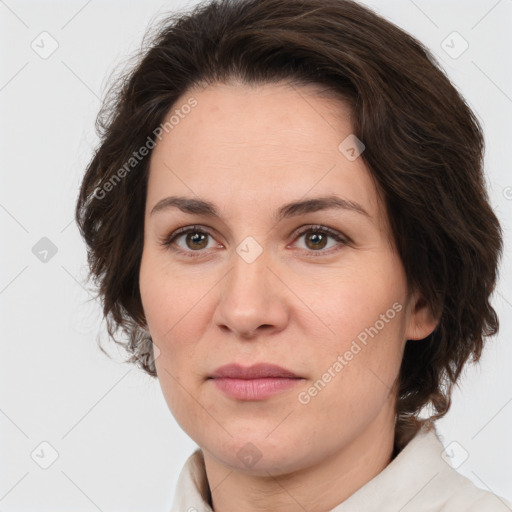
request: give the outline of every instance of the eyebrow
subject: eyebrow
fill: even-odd
[[[304,200],[295,201],[280,207],[275,216],[275,221],[279,222],[284,219],[305,214],[328,209],[340,209],[355,212],[365,216],[371,220],[371,215],[359,204],[353,201],[344,199],[334,195],[320,197]],[[152,215],[175,207],[185,213],[208,216],[208,217],[221,218],[219,212],[213,203],[205,200],[178,196],[170,196],[159,201],[152,209],[150,215]]]

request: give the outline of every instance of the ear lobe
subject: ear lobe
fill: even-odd
[[[439,318],[436,318],[426,300],[421,294],[414,294],[411,300],[411,309],[409,313],[409,317],[405,334],[407,340],[420,340],[429,336],[435,329],[439,322]]]

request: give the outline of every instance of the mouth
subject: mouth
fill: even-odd
[[[279,366],[267,363],[259,363],[248,367],[244,367],[237,364],[230,364],[219,367],[208,377],[213,379],[220,378],[245,379],[284,378],[296,379],[300,377],[290,371]]]
[[[261,363],[249,367],[245,367],[235,364],[226,365],[219,368],[207,378],[212,380],[216,387],[225,394],[234,399],[251,401],[256,400],[263,400],[283,391],[287,390],[297,385],[303,378],[286,369],[276,365],[265,363]]]

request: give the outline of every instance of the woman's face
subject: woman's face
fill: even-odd
[[[391,243],[389,222],[369,173],[358,153],[364,148],[354,139],[348,110],[343,103],[317,95],[311,86],[295,88],[281,84],[252,87],[244,85],[214,85],[183,96],[171,111],[179,110],[170,130],[158,142],[151,156],[145,218],[144,248],[140,271],[140,288],[148,329],[159,352],[155,364],[164,396],[176,420],[192,439],[220,464],[250,472],[279,474],[311,466],[335,454],[348,453],[366,438],[378,439],[393,432],[396,381],[406,340],[426,337],[436,326],[414,295],[409,295],[401,262]],[[277,372],[243,375],[218,373],[220,367],[233,364],[245,368],[262,363],[281,366],[296,378],[285,378]],[[185,227],[189,232],[175,233]]]

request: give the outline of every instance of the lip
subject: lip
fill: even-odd
[[[276,365],[265,363],[260,363],[249,367],[245,367],[235,364],[226,365],[219,368],[209,377],[213,382],[217,388],[230,397],[241,400],[263,400],[293,387],[303,379],[290,371]]]
[[[255,379],[268,378],[290,378],[294,379],[299,378],[296,374],[286,369],[276,365],[268,363],[260,363],[247,367],[236,364],[230,364],[219,367],[212,374],[209,378]]]

